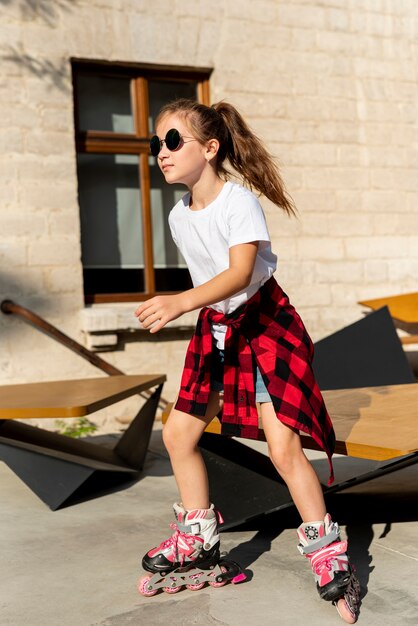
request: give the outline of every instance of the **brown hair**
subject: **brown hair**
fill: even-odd
[[[296,215],[293,199],[287,193],[277,165],[261,141],[251,130],[235,107],[226,102],[222,101],[209,107],[193,100],[179,99],[166,104],[159,112],[156,123],[165,116],[169,114],[177,114],[184,117],[197,139],[203,145],[211,139],[217,139],[220,144],[216,162],[217,172],[227,180],[230,174],[223,163],[227,160],[249,186],[257,190],[282,209],[289,215]]]

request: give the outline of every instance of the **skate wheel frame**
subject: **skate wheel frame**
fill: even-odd
[[[239,565],[232,561],[224,560],[209,570],[198,570],[194,567],[184,568],[179,568],[169,573],[164,573],[164,577],[161,573],[143,576],[138,582],[138,590],[140,594],[148,597],[152,597],[161,589],[166,593],[172,594],[176,593],[185,587],[193,591],[197,591],[203,588],[207,582],[211,587],[221,587],[225,585],[229,582],[236,584],[246,580],[246,575],[242,571]]]

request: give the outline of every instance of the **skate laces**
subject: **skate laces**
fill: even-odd
[[[333,561],[340,555],[344,554],[347,549],[347,541],[340,541],[333,544],[326,548],[322,548],[311,554],[306,555],[310,560],[313,571],[320,577],[325,571],[331,571],[333,568]]]
[[[196,539],[195,535],[191,535],[179,530],[178,526],[174,522],[170,523],[170,527],[174,532],[171,537],[161,543],[160,547],[161,549],[172,548],[178,558],[179,556],[181,564],[183,564],[186,554],[185,556],[184,552],[180,553],[179,548],[179,541],[182,540],[186,545],[190,546]]]

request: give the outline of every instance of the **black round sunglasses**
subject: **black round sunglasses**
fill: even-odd
[[[152,155],[156,157],[160,153],[163,143],[165,143],[168,150],[173,151],[179,150],[184,144],[192,141],[196,141],[196,139],[191,137],[182,136],[178,130],[173,128],[168,131],[164,139],[160,139],[156,134],[150,140],[150,150]],[[189,139],[191,141],[184,141],[185,139]]]

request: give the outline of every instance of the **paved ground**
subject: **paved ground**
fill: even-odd
[[[223,547],[248,570],[250,581],[237,586],[229,585],[220,589],[207,588],[198,592],[184,591],[172,596],[162,594],[146,599],[136,592],[136,580],[140,574],[139,556],[168,536],[172,502],[176,499],[176,486],[162,443],[158,424],[154,432],[143,479],[127,488],[52,513],[4,464],[0,463],[1,512],[0,525],[1,548],[0,569],[0,626],[84,626],[179,625],[218,626],[292,625],[329,626],[341,623],[334,608],[317,596],[309,566],[296,550],[295,529],[299,521],[292,512],[271,516],[260,523],[232,532],[222,533]],[[352,557],[356,564],[364,595],[360,621],[363,626],[401,626],[418,624],[418,519],[417,502],[418,466],[366,485],[334,496],[328,507],[349,536]],[[339,479],[345,471],[354,471],[349,459],[340,459],[338,463]],[[327,471],[323,460],[315,462],[321,472]]]

